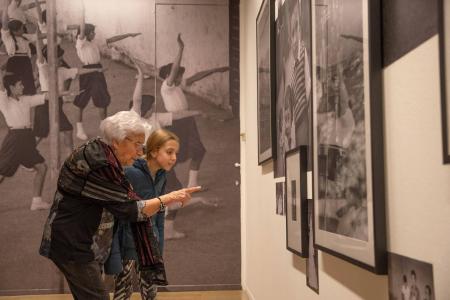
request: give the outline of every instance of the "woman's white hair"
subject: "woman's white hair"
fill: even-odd
[[[124,140],[128,135],[142,134],[146,134],[148,130],[147,128],[146,121],[139,116],[136,112],[132,111],[120,111],[115,114],[111,116],[104,119],[100,124],[100,131],[103,137],[107,143],[111,145],[113,140],[120,142]]]

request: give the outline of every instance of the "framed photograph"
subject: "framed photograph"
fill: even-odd
[[[307,286],[313,290],[319,295],[318,257],[318,252],[314,245],[314,218],[313,211],[314,203],[313,199],[308,198],[307,202],[308,208],[308,256],[306,264],[306,282]]]
[[[296,254],[302,257],[308,257],[308,237],[307,194],[307,179],[306,175],[307,153],[307,146],[301,146],[287,152],[285,158],[285,168],[286,172],[285,181],[286,203],[285,201],[286,213],[286,235],[287,249]]]
[[[315,20],[313,26],[314,35],[313,74],[313,166],[315,246],[319,249],[346,260],[377,274],[385,274],[387,269],[386,250],[384,191],[384,174],[381,81],[380,0],[354,0],[348,1],[326,0],[317,0],[314,8]]]
[[[388,280],[389,284],[389,300],[404,299],[435,300],[433,273],[433,268],[432,264],[417,260],[393,253],[389,253],[388,258],[388,272],[389,276]]]
[[[257,94],[258,150],[258,163],[260,165],[269,160],[276,157],[276,138],[275,113],[276,82],[275,81],[275,40],[274,31],[275,29],[274,2],[269,0],[264,0],[261,5],[256,22],[257,58]]]
[[[285,215],[285,182],[284,180],[282,181],[278,181],[274,184],[276,184],[276,214],[279,215]]]
[[[446,53],[449,53],[450,49],[450,38],[447,36],[450,32],[450,20],[446,19],[445,16],[450,14],[450,4],[448,1],[438,0],[439,28],[440,65],[441,97],[442,132],[443,138],[443,163],[446,164],[450,163],[450,123],[448,118],[450,115],[450,102],[449,98],[450,94],[449,87],[450,89],[450,57],[446,57]]]
[[[277,9],[276,26],[276,108],[277,158],[274,162],[274,178],[284,176],[284,157],[286,152],[302,145],[309,145],[311,138],[311,110],[312,90],[311,47],[312,43],[311,26],[311,0],[280,0],[276,2]]]

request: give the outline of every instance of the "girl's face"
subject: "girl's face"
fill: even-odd
[[[179,144],[177,141],[173,140],[169,140],[161,146],[162,147],[157,150],[155,150],[151,152],[152,159],[158,164],[159,168],[163,169],[167,171],[171,170],[174,166],[176,162],[177,158],[177,154],[179,150]]]

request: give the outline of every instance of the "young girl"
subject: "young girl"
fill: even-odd
[[[172,169],[176,162],[179,149],[179,140],[177,136],[171,132],[163,129],[158,129],[151,134],[146,143],[145,155],[145,159],[140,158],[135,161],[132,167],[125,168],[125,174],[137,195],[143,199],[158,197],[165,194],[166,176],[166,172]],[[131,272],[136,263],[136,256],[133,239],[131,233],[129,222],[119,221],[113,241],[110,257],[105,265],[105,272],[108,274],[117,274],[115,278],[115,286],[114,299],[129,299],[132,292]],[[163,253],[164,239],[164,217],[165,211],[163,206],[161,210],[150,218],[154,232],[158,239],[161,253]],[[146,282],[137,271],[142,299],[156,299],[157,287],[150,282]]]

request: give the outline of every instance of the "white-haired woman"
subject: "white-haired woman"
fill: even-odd
[[[74,150],[66,160],[60,172],[53,204],[45,226],[40,250],[40,254],[51,259],[65,276],[72,293],[76,299],[110,299],[101,275],[101,266],[108,256],[112,238],[114,218],[132,221],[132,230],[141,272],[153,282],[163,285],[167,284],[163,261],[158,248],[158,242],[153,234],[148,218],[170,204],[176,202],[184,203],[191,198],[190,194],[200,189],[198,187],[183,189],[153,199],[141,200],[135,193],[124,175],[123,167],[137,157],[141,151],[146,129],[141,118],[135,112],[122,111],[103,120],[100,127],[104,139],[99,138],[93,139]]]

